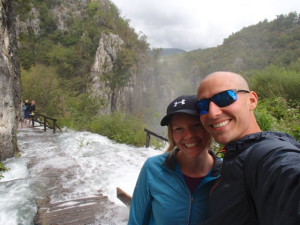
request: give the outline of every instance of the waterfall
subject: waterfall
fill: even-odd
[[[116,187],[120,187],[131,196],[133,191],[140,169],[147,158],[162,153],[162,150],[155,150],[151,148],[139,148],[123,144],[116,143],[103,136],[87,132],[65,131],[61,133],[53,134],[50,130],[45,132],[36,128],[24,128],[19,130],[18,137],[18,142],[21,153],[21,157],[8,159],[4,163],[10,170],[4,173],[4,177],[0,181],[0,224],[11,225],[29,225],[34,224],[34,217],[38,209],[38,203],[46,200],[52,203],[67,201],[98,196],[107,196],[109,202],[111,203],[101,210],[101,214],[94,224],[101,224],[120,225],[127,224],[129,208],[122,203],[116,196]]]

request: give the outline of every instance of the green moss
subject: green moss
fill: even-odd
[[[8,171],[10,169],[8,168],[1,162],[0,163],[0,179],[3,178],[2,172]]]

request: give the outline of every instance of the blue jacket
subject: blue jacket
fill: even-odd
[[[215,179],[219,176],[219,172],[222,161],[212,153],[215,160],[215,166],[205,178],[201,182],[196,190],[192,195],[186,183],[176,158],[177,149],[172,153],[168,152],[160,155],[149,158],[142,167],[132,198],[128,225],[197,225],[207,218],[207,212],[208,196]]]

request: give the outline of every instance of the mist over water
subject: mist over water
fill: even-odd
[[[103,136],[87,132],[66,131],[62,133],[53,134],[50,130],[46,132],[37,129],[25,128],[18,132],[18,141],[21,154],[20,158],[7,159],[4,163],[10,170],[4,173],[4,178],[0,180],[0,224],[7,225],[33,225],[34,217],[37,211],[36,201],[43,199],[49,196],[50,203],[60,202],[75,199],[102,195],[107,196],[112,203],[104,209],[105,215],[98,219],[95,224],[101,224],[120,225],[127,224],[129,208],[122,203],[116,196],[116,187],[119,187],[131,195],[133,191],[140,169],[147,158],[164,152],[148,148],[139,148],[122,144],[117,144]]]

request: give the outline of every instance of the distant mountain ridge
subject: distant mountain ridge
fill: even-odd
[[[162,48],[161,56],[162,55],[171,55],[176,54],[185,53],[188,51],[182,50],[184,49],[174,48]]]
[[[300,16],[297,12],[292,12],[287,15],[279,15],[276,20],[270,21],[264,20],[255,25],[244,28],[238,32],[232,34],[227,38],[224,39],[223,44],[216,47],[204,49],[199,49],[176,55],[170,55],[164,56],[164,64],[161,65],[160,71],[168,71],[164,74],[177,74],[193,83],[198,83],[200,79],[209,73],[220,70],[224,70],[238,72],[243,72],[255,70],[260,70],[271,64],[283,66],[288,66],[298,60],[300,56]],[[171,68],[166,68],[169,64]],[[170,78],[164,78],[168,80]]]
[[[188,51],[182,49],[176,48],[154,48],[148,51],[149,55],[153,55],[157,54],[158,51],[159,53],[160,54],[158,55],[163,56],[175,55],[185,53]]]

